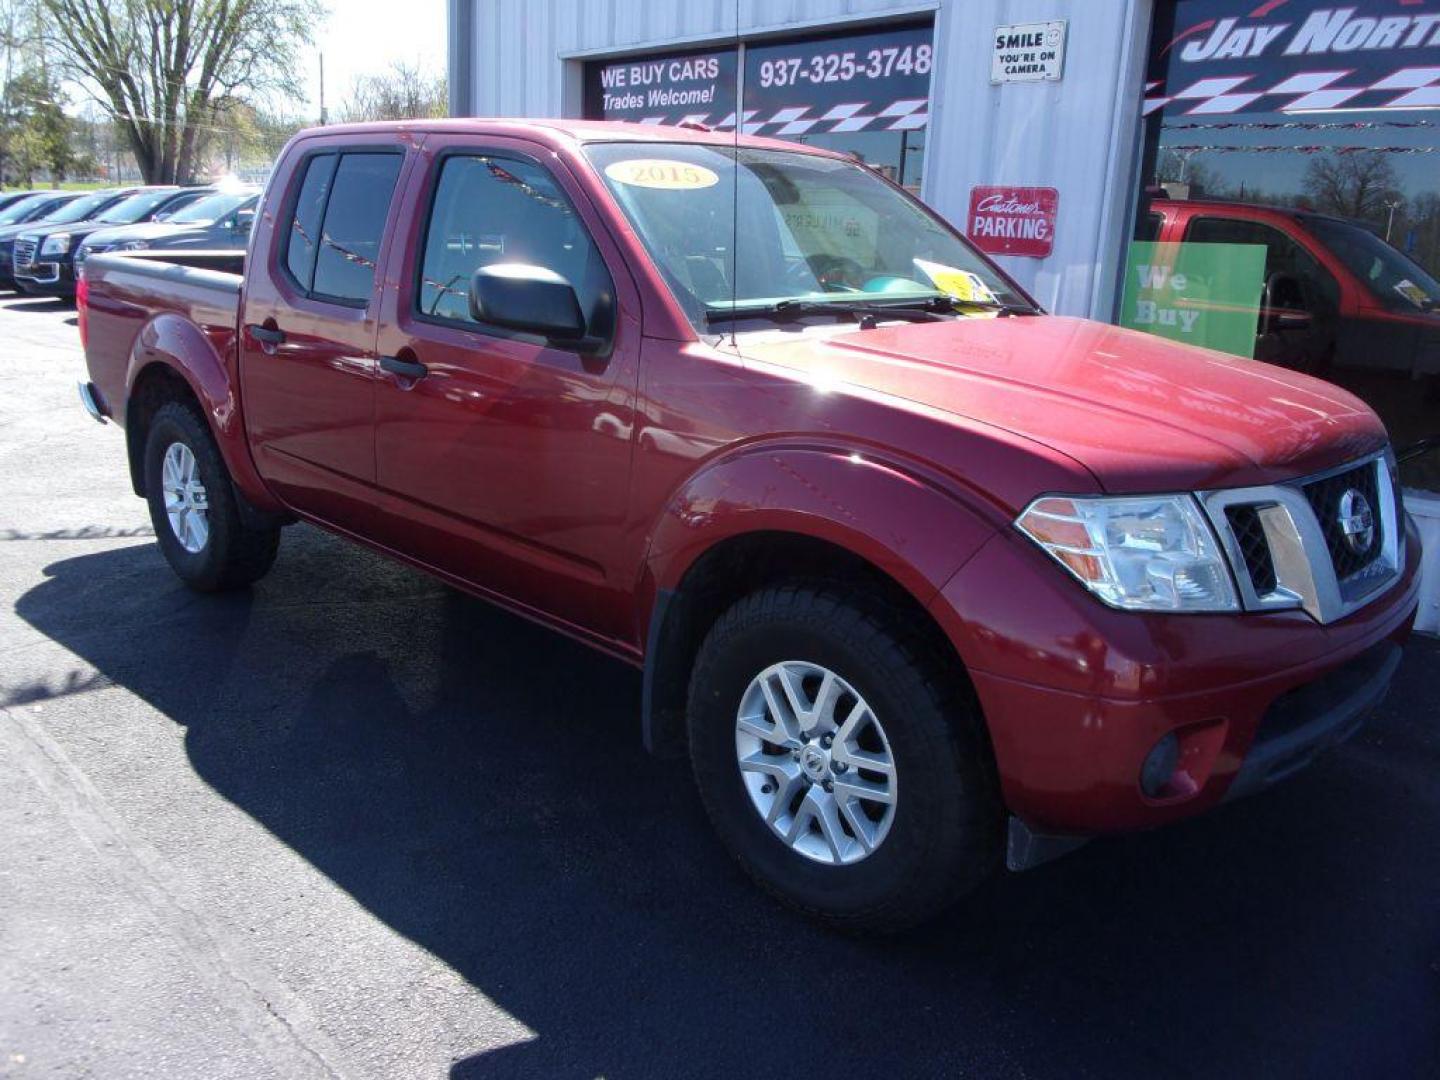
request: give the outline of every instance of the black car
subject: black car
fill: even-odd
[[[14,289],[12,251],[15,237],[26,230],[33,223],[46,219],[80,197],[78,192],[43,191],[28,193],[26,197],[0,209],[0,288]]]
[[[76,218],[74,206],[34,229],[25,231],[16,239],[13,260],[13,271],[17,286],[28,294],[72,297],[75,291],[73,256],[81,241],[95,231],[116,226],[152,220],[155,216],[187,204],[205,194],[209,189],[167,186],[117,190],[109,201],[87,209],[85,218]]]
[[[37,192],[27,190],[13,191],[0,193],[0,211],[11,205],[23,199],[29,198]]]
[[[74,262],[78,273],[82,270],[89,256],[109,252],[160,249],[244,250],[247,244],[261,188],[250,186],[227,186],[158,220],[143,224],[116,227],[94,232],[75,249]]]

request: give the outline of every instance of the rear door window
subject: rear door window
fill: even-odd
[[[362,307],[371,297],[377,258],[403,157],[395,152],[347,152],[317,155],[309,160],[291,217],[284,264],[297,285],[313,297]]]
[[[291,216],[285,259],[286,266],[292,278],[307,294],[311,289],[315,259],[320,233],[320,226],[337,160],[335,154],[324,154],[310,158]]]
[[[370,298],[382,236],[403,157],[397,153],[347,153],[342,156],[336,171],[324,218],[316,261],[312,291],[316,296],[363,304]]]

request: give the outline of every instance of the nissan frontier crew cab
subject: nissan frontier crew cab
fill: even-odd
[[[1312,377],[1084,320],[1049,316],[951,227],[898,187],[843,156],[779,142],[685,129],[584,122],[452,120],[344,126],[300,133],[281,154],[244,253],[138,252],[88,258],[78,296],[89,371],[84,407],[124,427],[133,490],[148,501],[160,549],[178,576],[198,591],[247,587],[271,567],[281,526],[298,519],[329,529],[643,668],[640,737],[658,755],[688,755],[703,802],[722,840],[760,884],[796,907],[840,926],[889,930],[929,917],[1001,865],[1027,868],[1096,835],[1160,826],[1269,785],[1352,733],[1386,691],[1417,608],[1418,539],[1401,506],[1386,431],[1360,400]]]

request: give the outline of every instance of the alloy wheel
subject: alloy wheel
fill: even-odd
[[[880,721],[863,697],[841,676],[820,664],[789,660],[767,667],[752,680],[742,696],[736,718],[735,749],[742,780],[754,807],[771,831],[796,853],[818,862],[838,865],[856,863],[872,854],[883,842],[893,822],[898,795],[894,757]]]

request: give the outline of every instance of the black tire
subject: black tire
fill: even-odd
[[[722,841],[759,885],[803,913],[846,930],[894,932],[927,920],[986,879],[1000,864],[1003,818],[991,752],[982,719],[966,684],[925,641],[907,630],[907,620],[881,602],[836,586],[796,586],[768,588],[741,600],[717,621],[701,646],[691,681],[687,720],[692,765],[703,802]],[[761,818],[744,786],[736,760],[735,725],[740,699],[751,680],[771,664],[795,659],[825,666],[846,681],[867,701],[884,728],[896,766],[897,800],[888,835],[868,857],[843,865],[821,863],[793,851]]]
[[[244,588],[263,577],[272,566],[278,550],[279,528],[251,528],[244,523],[228,471],[205,421],[192,406],[174,400],[158,408],[151,421],[144,451],[144,478],[148,506],[157,541],[168,563],[185,584],[196,591],[207,592]],[[162,478],[164,456],[171,444],[183,443],[195,457],[196,471],[205,489],[209,535],[199,551],[187,551],[172,528],[165,506]]]

